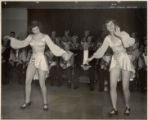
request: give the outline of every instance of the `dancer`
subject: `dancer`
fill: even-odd
[[[39,77],[39,81],[42,93],[43,99],[43,110],[47,111],[48,109],[47,94],[47,90],[45,84],[45,80],[48,73],[48,66],[44,53],[46,43],[47,44],[49,48],[55,56],[62,56],[64,60],[68,60],[69,58],[69,54],[65,51],[52,42],[52,41],[49,36],[40,32],[40,27],[41,29],[40,23],[37,21],[33,21],[31,27],[33,34],[28,35],[28,36],[25,40],[21,41],[9,36],[5,36],[5,38],[10,39],[10,44],[13,48],[17,49],[25,47],[29,45],[31,45],[32,49],[32,53],[33,53],[30,59],[27,70],[26,75],[25,91],[26,95],[25,103],[21,106],[22,110],[31,105],[30,95],[31,93],[31,83],[34,76]]]
[[[114,54],[113,54],[110,67],[110,92],[113,109],[109,114],[110,115],[116,115],[118,114],[117,105],[116,106],[117,100],[117,90],[116,92],[117,81],[119,80],[121,73],[122,75],[122,83],[125,100],[125,105],[126,105],[124,113],[125,115],[129,115],[130,114],[129,97],[130,99],[129,82],[130,78],[135,72],[134,68],[126,51],[126,47],[127,48],[133,45],[135,41],[135,39],[130,37],[129,34],[124,31],[120,31],[120,29],[116,22],[114,20],[110,20],[106,22],[106,28],[109,33],[110,34],[106,36],[104,41],[102,45],[93,55],[93,56],[88,59],[88,63],[89,62],[95,58],[99,58],[103,57],[103,56],[106,51],[108,47],[111,47],[113,51]]]

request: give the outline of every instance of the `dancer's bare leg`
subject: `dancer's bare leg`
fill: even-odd
[[[124,95],[126,108],[127,106],[129,109],[129,102],[130,94],[129,85],[130,77],[131,73],[129,71],[123,70],[122,71],[122,83]]]
[[[26,75],[26,79],[25,88],[26,96],[25,101],[26,103],[30,102],[31,86],[32,80],[36,71],[36,69],[33,63],[30,62],[28,65]]]
[[[117,100],[117,92],[116,88],[117,86],[117,82],[119,78],[120,74],[120,68],[113,68],[110,73],[110,92],[112,104],[114,109],[117,110],[117,104],[116,106]]]
[[[39,73],[39,81],[40,85],[43,98],[43,104],[46,105],[47,105],[48,104],[47,99],[47,89],[45,83],[46,76],[47,72],[45,71],[43,71],[39,69],[38,71]],[[48,106],[46,106],[46,107],[47,107]]]

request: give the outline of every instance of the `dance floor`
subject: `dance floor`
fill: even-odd
[[[147,117],[147,102],[146,93],[136,92],[138,91],[133,91],[131,94],[131,115],[129,116],[125,116],[124,117],[123,112],[125,108],[124,104],[123,95],[121,91],[118,91],[118,103],[119,115],[114,117],[110,117],[106,114],[112,109],[110,99],[109,92],[99,92],[97,88],[93,91],[90,91],[88,85],[83,83],[84,84],[81,83],[79,88],[77,89],[70,89],[65,86],[67,85],[64,85],[60,87],[55,86],[51,86],[47,82],[48,96],[49,110],[47,111],[43,111],[42,107],[43,107],[41,94],[39,86],[33,83],[32,86],[32,93],[31,97],[32,101],[32,105],[28,108],[24,110],[20,109],[20,105],[24,102],[24,85],[20,85],[16,83],[11,83],[7,85],[2,85],[2,112],[1,110],[2,115],[2,119],[120,119],[146,119]]]

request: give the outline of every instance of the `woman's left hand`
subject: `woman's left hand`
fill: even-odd
[[[114,35],[118,37],[120,37],[121,34],[120,29],[117,25],[115,28]]]

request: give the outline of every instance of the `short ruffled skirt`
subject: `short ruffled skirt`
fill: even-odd
[[[46,71],[46,79],[48,76],[49,70],[47,61],[45,56],[44,53],[33,53],[33,55],[31,57],[30,62],[34,64],[36,68],[42,70],[42,71]],[[36,80],[40,79],[39,78],[38,72],[37,69],[33,79]]]
[[[120,53],[115,53],[112,57],[110,68],[110,72],[113,68],[117,67],[123,70],[130,71],[131,73],[130,81],[131,80],[132,81],[135,75],[135,70],[133,65],[130,59],[130,58],[126,52],[122,52]]]

